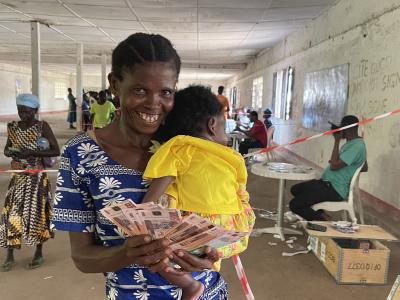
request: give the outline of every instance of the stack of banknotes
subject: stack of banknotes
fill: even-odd
[[[131,200],[127,200],[101,209],[101,213],[121,230],[129,237],[137,235],[149,235],[154,239],[164,238],[170,241],[170,246],[172,250],[176,250],[181,249],[194,252],[200,255],[203,247],[208,246],[218,248],[234,243],[249,233],[225,229],[212,223],[206,218],[193,214],[182,217],[179,210],[170,208],[166,208],[151,202],[150,203],[136,204]]]

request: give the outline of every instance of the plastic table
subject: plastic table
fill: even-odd
[[[277,171],[269,168],[267,163],[254,163],[251,168],[251,172],[256,175],[264,177],[278,179],[279,181],[278,207],[277,210],[277,221],[274,227],[259,229],[258,232],[264,233],[279,234],[283,242],[285,239],[284,234],[302,234],[302,232],[293,229],[285,228],[283,224],[284,214],[284,204],[285,200],[284,197],[286,182],[288,180],[296,180],[303,181],[315,179],[320,176],[314,169],[298,166],[297,171],[295,169],[287,171]],[[302,172],[298,172],[299,168]]]

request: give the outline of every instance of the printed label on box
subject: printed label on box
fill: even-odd
[[[320,248],[321,247],[320,252],[320,256],[321,262],[322,260],[325,264],[326,260],[325,261],[326,253],[326,244],[321,242]]]

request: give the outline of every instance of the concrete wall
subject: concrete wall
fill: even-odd
[[[86,91],[92,90],[96,91],[100,91],[101,89],[101,76],[91,75],[85,75],[83,81],[83,86]],[[108,80],[107,82],[107,88],[108,86]]]
[[[29,68],[22,67],[8,64],[0,63],[0,80],[1,84],[0,95],[0,103],[1,107],[0,111],[0,115],[11,115],[17,113],[15,101],[16,97],[16,91],[17,81],[22,93],[31,93],[31,72]],[[41,92],[41,112],[66,110],[68,107],[68,101],[61,99],[55,99],[55,82],[63,82],[69,87],[71,80],[70,76],[63,74],[58,74],[42,71],[41,85],[42,83]]]
[[[293,67],[295,72],[293,100],[293,118],[289,121],[274,120],[278,123],[275,139],[279,143],[284,143],[299,137],[317,133],[301,127],[304,83],[305,73],[347,63],[350,63],[349,80],[349,91],[347,113],[356,115],[362,118],[368,118],[400,107],[400,56],[398,52],[400,48],[400,2],[396,0],[342,0],[322,15],[252,61],[244,71],[227,83],[229,87],[236,86],[239,90],[241,104],[251,105],[251,94],[252,80],[261,74],[264,79],[264,107],[271,106],[273,73],[289,66]],[[368,152],[369,172],[361,176],[361,188],[376,197],[400,209],[400,162],[399,158],[400,142],[400,116],[396,115],[369,125],[364,128]],[[294,146],[290,149],[305,158],[321,166],[327,166],[334,140],[330,136],[309,142]]]

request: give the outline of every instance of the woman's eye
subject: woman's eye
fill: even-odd
[[[168,97],[172,96],[172,91],[170,90],[166,90],[162,91],[162,96],[164,97]]]
[[[145,95],[146,93],[146,91],[144,89],[140,88],[136,88],[135,90],[134,88],[134,93],[138,95]]]

